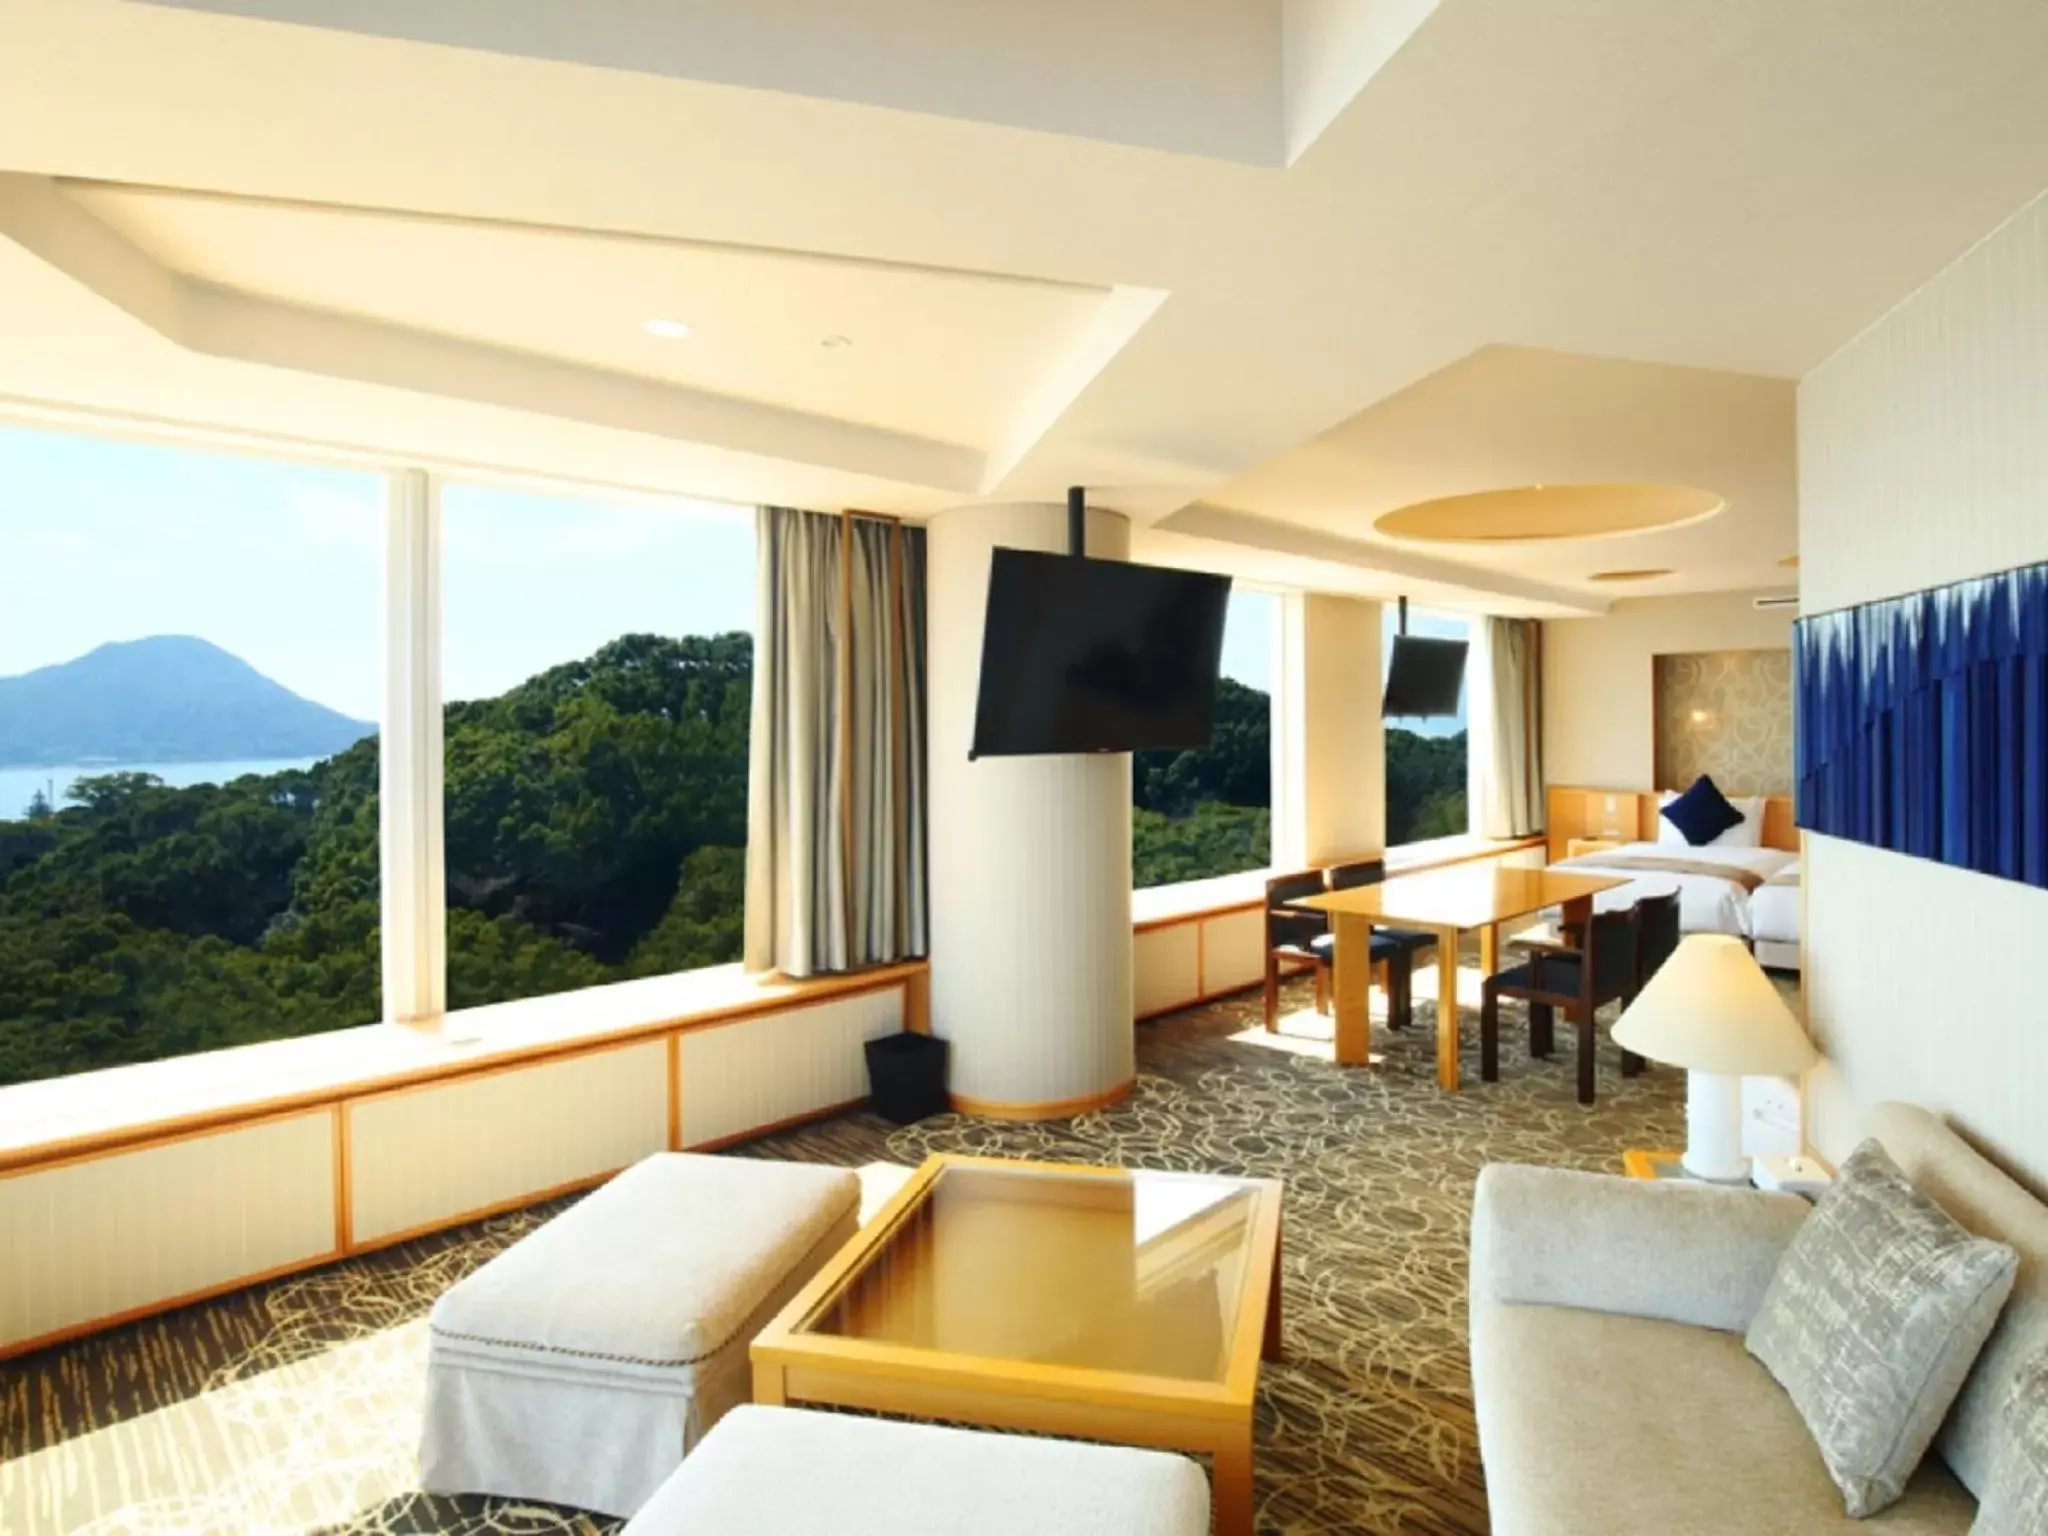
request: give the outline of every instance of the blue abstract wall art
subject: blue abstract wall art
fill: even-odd
[[[1801,828],[2048,888],[2048,563],[1800,619],[1794,628],[1796,809]]]

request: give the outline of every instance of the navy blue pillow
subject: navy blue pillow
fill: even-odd
[[[1702,846],[1742,823],[1743,815],[1727,799],[1708,776],[1702,775],[1683,793],[1662,808],[1662,815],[1672,823],[1692,846]]]

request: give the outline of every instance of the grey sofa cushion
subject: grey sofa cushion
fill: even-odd
[[[1811,1209],[1797,1196],[1512,1164],[1492,1164],[1482,1170],[1476,1187],[1472,1220],[1470,1279],[1473,1301],[1546,1304],[1657,1318],[1742,1334],[1752,1321],[1790,1240]]]
[[[1493,1536],[1966,1536],[1976,1503],[1936,1457],[1929,1456],[1900,1499],[1874,1524],[1853,1520],[1787,1396],[1745,1350],[1742,1334],[1676,1322],[1547,1305],[1508,1304],[1475,1297],[1471,1322],[1473,1377]]]
[[[2042,1356],[2015,1379],[2005,1413],[2001,1443],[1993,1465],[1992,1476],[1970,1536],[2037,1536],[2048,1529],[2048,1356]]]
[[[1971,1147],[1933,1113],[1917,1106],[1893,1102],[1875,1107],[1867,1126],[1920,1192],[1930,1197],[1971,1232],[2007,1243],[2019,1253],[2019,1268],[2012,1292],[1935,1445],[1960,1480],[1982,1500],[1988,1493],[1992,1469],[2003,1439],[2002,1420],[2016,1377],[2033,1359],[2048,1350],[2048,1207]]]
[[[1918,1193],[1879,1143],[1869,1140],[1853,1153],[1788,1247],[1747,1336],[1748,1348],[1787,1390],[1853,1516],[1868,1516],[1897,1500],[1936,1434],[2012,1288],[2017,1260],[2009,1245],[1972,1236],[1932,1200]]]

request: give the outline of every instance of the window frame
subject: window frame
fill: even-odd
[[[1492,847],[1488,840],[1476,838],[1470,831],[1469,802],[1470,763],[1469,682],[1461,679],[1460,708],[1466,710],[1468,815],[1466,831],[1395,843],[1388,839],[1382,854],[1390,866],[1408,861],[1427,867],[1447,857],[1469,856],[1469,849]],[[1464,623],[1468,648],[1473,640],[1472,629],[1479,615],[1467,611],[1411,602],[1410,617],[1425,615],[1438,620],[1455,620]],[[1398,623],[1396,600],[1383,600],[1381,679],[1382,691],[1391,665],[1391,636],[1396,632],[1391,626]],[[1391,727],[1382,715],[1380,726],[1383,742],[1388,730],[1406,727]],[[1470,665],[1468,649],[1467,673]]]
[[[1300,597],[1297,590],[1269,583],[1232,577],[1231,597],[1246,591],[1272,600],[1267,624],[1269,765],[1268,840],[1263,864],[1242,871],[1140,887],[1131,872],[1133,896],[1168,893],[1164,900],[1154,898],[1142,903],[1146,911],[1172,913],[1181,909],[1170,893],[1193,892],[1195,887],[1212,887],[1221,882],[1257,877],[1262,881],[1276,872],[1289,832],[1283,817],[1292,813],[1291,781],[1285,772],[1293,757],[1283,735],[1291,715],[1284,705],[1284,693],[1292,676],[1286,664],[1289,604]]]
[[[375,475],[381,482],[380,696],[376,722],[379,739],[379,1013],[373,1024],[447,1020],[447,977],[442,554],[442,493],[453,482],[576,499],[673,509],[685,514],[690,502],[721,502],[723,497],[686,497],[634,486],[582,481],[415,455],[400,457],[341,444],[311,443],[254,431],[138,420],[76,408],[0,407],[0,425]]]

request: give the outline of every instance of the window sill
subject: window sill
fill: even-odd
[[[1134,929],[1139,932],[1263,904],[1265,883],[1273,872],[1269,867],[1195,881],[1186,881],[1134,890],[1131,897]]]
[[[737,964],[459,1011],[411,1023],[379,1023],[0,1088],[0,1170],[36,1165],[408,1085],[675,1031],[702,1028],[843,995],[905,984],[926,971],[925,961],[916,961],[807,980],[750,977]]]
[[[1414,873],[1546,846],[1546,838],[1540,833],[1518,838],[1491,839],[1469,834],[1460,834],[1389,847],[1384,855],[1389,875]]]

